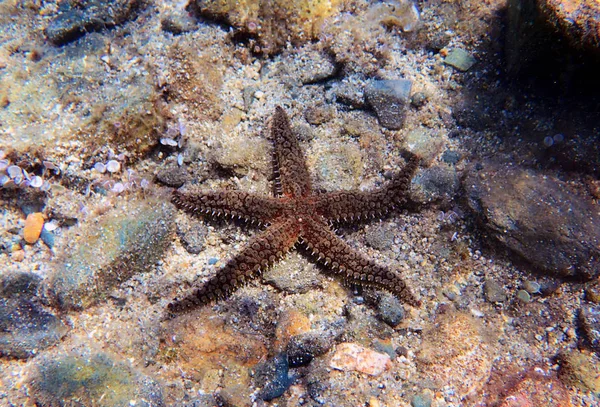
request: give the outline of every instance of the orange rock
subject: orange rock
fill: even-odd
[[[393,365],[389,355],[380,353],[364,347],[355,343],[342,343],[338,345],[335,353],[331,359],[330,366],[335,369],[345,371],[356,371],[373,376],[378,376]]]
[[[35,212],[28,215],[25,222],[24,233],[24,239],[28,244],[33,244],[39,239],[44,223],[44,219],[43,214],[39,212]]]

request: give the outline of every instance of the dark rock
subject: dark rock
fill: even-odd
[[[491,303],[504,302],[508,299],[504,288],[499,284],[493,280],[489,279],[485,281],[484,290],[484,294],[487,301]]]
[[[333,341],[331,337],[312,333],[307,333],[292,337],[288,343],[286,350],[289,366],[293,368],[308,365],[314,358],[322,355],[328,351],[333,345]]]
[[[5,298],[13,298],[17,297],[30,298],[36,294],[41,278],[41,277],[36,274],[27,272],[18,272],[5,275],[0,282],[0,297]]]
[[[71,239],[71,245],[55,263],[54,271],[48,280],[48,293],[51,300],[61,307],[67,309],[82,309],[106,298],[109,290],[137,273],[149,271],[161,257],[163,252],[169,245],[175,217],[174,208],[165,197],[148,197],[143,200],[131,200],[86,224],[71,233],[77,233],[77,238]]]
[[[289,369],[287,354],[280,354],[259,365],[255,369],[254,382],[256,387],[260,388],[259,397],[264,400],[268,401],[281,396],[285,392],[292,382],[292,381],[288,375]]]
[[[417,92],[411,96],[411,105],[416,108],[420,108],[424,106],[427,102],[428,100],[428,96],[423,92]]]
[[[593,350],[600,354],[600,305],[583,305],[579,312],[579,321],[582,332],[586,342]]]
[[[127,364],[115,360],[105,354],[84,354],[68,355],[57,358],[44,358],[37,361],[30,385],[33,392],[33,397],[39,405],[49,406],[72,405],[108,407],[119,406],[126,406],[159,407],[164,406],[162,391],[158,383],[149,377],[135,370]]]
[[[377,307],[378,311],[378,317],[384,322],[392,327],[397,326],[405,317],[405,312],[402,303],[394,296],[388,293],[383,293],[380,299]]]
[[[184,248],[191,254],[197,254],[201,252],[204,247],[206,236],[208,232],[205,224],[199,220],[189,217],[185,217],[181,218],[178,218],[176,222],[176,232]]]
[[[312,106],[307,108],[304,113],[304,116],[307,122],[313,125],[320,125],[329,121],[334,118],[334,113],[332,108],[328,106]]]
[[[412,81],[405,79],[398,79],[394,80],[379,80],[373,81],[367,85],[364,92],[366,101],[373,109],[377,115],[380,125],[391,130],[397,130],[403,127],[407,105],[410,100],[410,94],[412,86]]]
[[[447,150],[442,154],[441,160],[448,164],[454,165],[458,163],[461,160],[462,156],[459,152],[455,151]]]
[[[600,216],[594,204],[570,190],[566,183],[555,178],[524,169],[485,162],[481,171],[472,170],[464,182],[469,207],[477,216],[481,223],[497,241],[528,261],[536,268],[547,273],[571,276],[577,275],[588,278],[598,275],[600,271]]]
[[[0,356],[5,356],[19,358],[27,358],[35,355],[41,350],[57,343],[67,333],[67,327],[54,315],[46,311],[38,304],[27,299],[18,298],[0,299]]]
[[[418,171],[412,182],[411,191],[412,198],[416,201],[422,204],[440,200],[447,202],[453,200],[460,186],[460,181],[455,168],[447,165],[436,165]]]
[[[178,12],[174,12],[164,17],[161,21],[161,27],[164,31],[169,32],[175,35],[178,35],[196,30],[198,26],[196,20],[186,12],[180,11]]]
[[[136,17],[138,9],[143,2],[140,0],[115,0],[111,1],[103,0],[92,0],[84,2],[61,2],[62,6],[57,15],[49,24],[45,30],[46,37],[52,42],[57,45],[63,45],[72,41],[82,36],[87,32],[101,30],[121,24]]]
[[[169,186],[176,188],[181,187],[184,183],[190,179],[188,172],[183,168],[177,165],[172,165],[159,171],[156,176],[157,180],[163,184]]]

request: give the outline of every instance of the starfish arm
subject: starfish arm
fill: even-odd
[[[261,223],[267,223],[271,220],[279,216],[284,208],[284,203],[280,200],[273,198],[261,196],[240,191],[205,191],[193,189],[183,191],[178,190],[173,193],[172,202],[179,208],[193,214],[204,214],[212,216],[228,216],[249,221],[255,221]]]
[[[278,191],[289,197],[298,197],[305,196],[311,193],[310,177],[305,162],[304,155],[297,139],[291,129],[288,117],[284,110],[278,106],[273,117],[271,127],[271,136],[274,147],[274,170],[276,177],[276,184]]]
[[[393,179],[377,190],[365,192],[359,191],[344,191],[321,194],[317,196],[317,212],[330,221],[338,222],[359,219],[364,219],[380,217],[390,211],[402,206],[407,201],[411,180],[418,166],[418,158],[412,154],[401,172],[395,175]]]
[[[172,313],[180,313],[195,307],[206,305],[220,299],[224,299],[249,281],[258,277],[262,271],[272,265],[292,248],[298,240],[299,231],[292,220],[288,219],[274,223],[265,230],[254,236],[242,250],[211,278],[201,286],[182,299],[176,299],[167,306]]]
[[[338,276],[346,281],[360,285],[376,287],[388,291],[404,302],[414,306],[420,306],[420,301],[416,298],[402,278],[393,272],[376,264],[360,254],[335,235],[325,223],[313,219],[308,221],[303,231],[302,240],[306,246],[332,274]]]

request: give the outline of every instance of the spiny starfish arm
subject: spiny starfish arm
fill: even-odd
[[[385,290],[393,294],[400,300],[413,306],[420,306],[420,301],[416,298],[402,278],[393,272],[376,264],[357,252],[332,232],[324,222],[313,220],[307,220],[301,238],[307,249],[318,257],[320,263],[324,265],[332,274],[352,283],[365,286],[370,286]]]
[[[271,125],[271,137],[274,147],[274,169],[277,186],[285,196],[298,197],[309,195],[311,191],[310,177],[306,165],[304,155],[296,137],[291,130],[290,123],[287,115],[281,107],[277,106]]]
[[[278,216],[284,208],[284,203],[280,200],[273,198],[261,196],[240,191],[232,191],[228,190],[218,191],[204,191],[194,188],[190,188],[184,191],[178,190],[173,193],[172,202],[179,208],[196,215],[202,214],[217,217],[222,216],[262,223],[267,223]]]
[[[180,313],[195,307],[206,305],[229,296],[235,291],[249,281],[258,277],[262,271],[269,267],[282,257],[294,246],[298,239],[299,229],[291,219],[279,219],[263,231],[254,236],[245,247],[211,278],[205,283],[182,299],[176,299],[167,306],[171,313]]]
[[[378,218],[390,211],[402,206],[406,202],[411,181],[418,166],[418,159],[415,155],[411,155],[403,169],[381,188],[373,191],[342,191],[317,195],[317,212],[327,219],[334,222],[342,222],[360,219],[365,219]]]

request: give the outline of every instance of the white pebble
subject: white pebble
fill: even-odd
[[[40,188],[43,184],[44,183],[42,178],[39,176],[34,176],[30,181],[30,186],[34,188]]]
[[[49,232],[51,232],[57,229],[59,226],[57,222],[53,220],[50,221],[45,223],[44,224],[43,228]]]
[[[177,157],[177,162],[179,166],[182,166],[183,164],[183,154],[179,153]]]
[[[40,189],[43,191],[47,192],[48,191],[51,189],[51,185],[49,181],[45,180],[43,184]]]
[[[13,179],[14,179],[20,176],[22,177],[23,173],[21,168],[18,166],[14,165],[10,165],[7,169],[7,175]]]
[[[121,166],[119,162],[115,160],[110,160],[106,165],[106,170],[112,173],[115,173],[119,171]]]
[[[0,171],[4,171],[9,165],[9,161],[4,159],[0,159]]]
[[[159,142],[163,145],[175,147],[179,145],[178,144],[177,141],[171,138],[161,138]]]
[[[94,164],[94,170],[100,173],[104,173],[106,170],[106,166],[102,163],[98,163]]]
[[[146,179],[142,179],[140,183],[140,187],[143,189],[144,189],[148,188],[149,184],[149,181]]]

